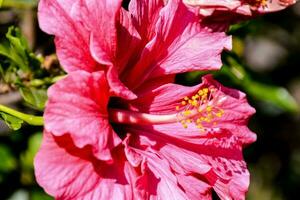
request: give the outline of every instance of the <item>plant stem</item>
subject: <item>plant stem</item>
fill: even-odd
[[[29,82],[28,85],[34,87],[39,87],[45,85],[49,85],[55,83],[60,80],[66,77],[66,75],[59,75],[61,76],[57,76],[52,78],[47,78],[49,77],[42,79],[34,79]]]
[[[18,118],[24,121],[30,125],[39,126],[43,126],[44,122],[43,121],[43,117],[39,116],[36,116],[23,113],[20,112],[5,106],[0,104],[0,111],[1,111],[8,114]]]

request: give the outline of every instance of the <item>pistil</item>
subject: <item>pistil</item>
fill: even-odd
[[[217,89],[213,87],[208,88],[202,88],[195,94],[191,97],[186,97],[176,105],[173,113],[166,115],[152,114],[126,110],[117,109],[109,108],[109,118],[112,123],[125,124],[152,125],[160,124],[177,123],[181,123],[184,128],[188,128],[189,124],[192,124],[201,131],[205,130],[209,127],[210,128],[217,125],[216,119],[222,117],[224,113],[223,109],[219,108],[219,105],[227,98],[221,94],[217,94]]]
[[[130,111],[118,109],[109,109],[109,120],[114,123],[125,124],[133,124],[146,125],[161,124],[172,123],[177,122],[177,114],[163,115],[156,115],[138,112],[134,111]]]

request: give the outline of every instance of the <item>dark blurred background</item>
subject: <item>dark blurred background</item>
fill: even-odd
[[[258,134],[257,142],[244,149],[245,158],[249,166],[251,174],[251,184],[247,199],[254,200],[280,200],[299,199],[298,194],[300,190],[300,114],[297,108],[300,104],[300,2],[290,8],[279,12],[257,17],[251,20],[232,27],[229,32],[234,35],[234,48],[232,53],[224,53],[224,69],[214,75],[224,84],[240,89],[247,93],[251,105],[257,109],[257,114],[250,120],[250,128]],[[32,164],[34,156],[39,147],[42,129],[38,127],[25,126],[17,131],[11,131],[4,123],[0,123],[0,199],[19,200],[31,200],[50,199],[36,183]],[[28,41],[29,46],[36,54],[49,55],[54,54],[53,38],[41,32],[37,24],[36,10],[37,0],[4,0],[0,13],[0,42],[4,40],[8,28],[13,25],[19,27]],[[20,93],[0,81],[0,103],[28,112],[33,112],[21,99]],[[179,83],[190,85],[199,81],[200,72],[179,75],[177,79]],[[236,78],[240,75],[246,76],[247,80]]]

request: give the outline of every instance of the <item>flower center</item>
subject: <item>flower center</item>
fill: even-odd
[[[268,8],[268,3],[274,3],[271,1],[275,1],[273,0],[245,0],[247,4],[249,4],[252,8],[253,9],[255,10],[261,7],[264,8]],[[274,2],[280,6],[285,7],[286,7],[295,3],[295,0],[279,0]]]
[[[252,6],[256,8],[262,7],[266,7],[269,0],[247,0],[247,3]]]
[[[109,118],[111,122],[121,124],[153,125],[158,124],[177,123],[175,122],[181,123],[184,128],[188,128],[190,126],[194,126],[201,131],[205,131],[207,127],[211,128],[217,125],[217,119],[223,116],[224,112],[225,111],[218,106],[227,98],[223,95],[218,93],[215,87],[207,87],[199,90],[197,93],[190,97],[186,97],[180,102],[176,106],[173,114],[165,115],[150,114],[133,111],[124,110],[111,108],[109,110]]]
[[[182,100],[181,105],[176,106],[176,111],[180,111],[178,115],[178,120],[184,128],[188,128],[189,124],[192,124],[201,131],[205,130],[206,127],[212,127],[217,125],[217,120],[215,119],[222,117],[224,113],[223,109],[219,108],[219,105],[224,101],[226,97],[221,95],[217,93],[217,90],[214,86],[209,88],[204,88],[199,90],[196,94],[191,97],[186,97]]]

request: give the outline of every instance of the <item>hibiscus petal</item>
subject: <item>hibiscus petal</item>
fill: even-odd
[[[150,41],[154,36],[155,34],[155,28],[157,21],[159,17],[160,10],[162,9],[164,5],[164,1],[162,0],[131,0],[129,6],[129,11],[133,16],[135,21],[134,21],[136,28],[137,26],[138,31],[142,37],[143,41],[146,42]]]
[[[98,160],[91,154],[91,149],[87,147],[80,149],[75,147],[70,137],[66,136],[56,137],[47,132],[44,132],[43,141],[41,147],[34,160],[35,171],[35,175],[38,182],[45,190],[49,194],[53,196],[57,199],[65,199],[63,200],[78,199],[90,200],[92,199],[103,200],[116,199],[120,200],[135,199],[139,199],[135,196],[133,187],[132,189],[133,182],[136,176],[134,169],[126,162],[122,153],[123,150],[119,148],[114,150],[114,162],[109,164]]]
[[[107,76],[108,84],[109,84],[112,95],[115,95],[121,97],[125,99],[135,99],[137,96],[119,79],[119,77],[117,69],[113,66],[111,68],[110,66],[108,70],[107,71]]]
[[[208,184],[192,176],[180,175],[175,176],[177,177],[178,182],[180,185],[185,191],[186,195],[187,195],[189,200],[199,200],[197,199],[206,200],[210,200],[212,199],[211,192],[211,186]]]
[[[155,36],[146,46],[142,53],[139,61],[128,76],[127,85],[133,87],[150,78],[168,74],[197,70],[211,70],[218,69],[222,66],[220,55],[224,48],[231,49],[231,38],[222,33],[214,33],[206,27],[201,27],[199,23],[199,19],[197,15],[189,10],[180,0],[168,1],[168,4],[161,9],[155,29]]]
[[[140,33],[139,35],[138,31],[137,31],[132,18],[131,13],[126,10],[122,8],[120,11],[120,17],[119,22],[117,25],[117,33],[118,38],[117,51],[116,66],[120,75],[123,71],[126,65],[130,65],[131,61],[131,60],[136,59],[135,57],[139,55],[139,52],[142,45]]]
[[[45,129],[57,136],[61,136],[69,133],[77,147],[81,148],[87,145],[92,145],[93,153],[100,159],[107,160],[111,159],[110,150],[119,144],[122,141],[112,129],[108,121],[107,106],[109,98],[108,87],[104,74],[101,72],[96,72],[92,74],[84,71],[78,71],[69,74],[66,78],[58,82],[51,87],[48,92],[49,99],[47,105],[44,116],[45,122]]]
[[[211,199],[211,186],[203,181],[197,178],[192,175],[188,175],[182,172],[182,170],[177,171],[174,167],[178,169],[175,165],[184,166],[187,164],[190,166],[197,166],[199,170],[201,164],[194,159],[186,162],[181,163],[181,161],[187,160],[194,157],[189,156],[185,157],[187,154],[183,155],[183,154],[176,158],[174,156],[174,160],[176,160],[176,164],[171,162],[163,157],[165,156],[156,150],[155,145],[149,146],[144,146],[149,142],[149,138],[144,136],[143,132],[139,132],[139,136],[135,134],[128,137],[126,148],[130,149],[131,152],[134,152],[144,159],[142,163],[142,176],[137,180],[136,184],[138,188],[147,192],[149,197],[156,197],[158,199],[183,199],[187,200],[206,199],[208,200]],[[204,173],[211,168],[205,167],[199,171]],[[175,155],[177,151],[175,148],[175,154]],[[191,171],[187,171],[188,174]]]
[[[126,72],[124,70],[132,61],[139,53],[141,40],[140,36],[132,22],[132,18],[129,12],[122,8],[121,7],[120,14],[120,18],[117,24],[117,49],[116,58],[113,65],[108,68],[107,73],[107,79],[113,94],[120,97],[127,99],[135,99],[136,95],[121,81],[123,72],[126,76]]]
[[[198,6],[200,9],[200,13],[206,16],[213,14],[214,11],[218,9],[222,10],[226,9],[230,10],[234,10],[238,8],[238,7],[242,5],[242,1],[238,0],[221,0],[217,1],[203,0],[183,0],[184,3],[188,5],[194,6]],[[248,13],[243,13],[246,14],[251,15],[250,7],[247,9],[249,10]]]
[[[155,68],[151,75],[153,77],[160,76],[163,74],[172,74],[185,72],[190,71],[203,70],[201,71],[210,70],[219,70],[222,65],[221,56],[221,52],[225,49],[231,49],[231,37],[224,34],[220,32],[213,32],[204,30],[200,31],[196,29],[200,28],[195,24],[185,30],[173,43],[169,48],[168,54],[165,58],[161,57],[157,64],[159,67]]]
[[[133,161],[134,167],[138,162],[141,167],[142,174],[136,181],[135,186],[144,193],[144,199],[171,199],[169,200],[178,199],[182,200],[203,199],[209,199],[210,190],[210,186],[200,181],[196,181],[195,179],[191,178],[188,180],[183,177],[176,176],[169,165],[165,160],[161,159],[159,155],[154,154],[150,151],[146,151],[146,150],[142,148],[136,149],[136,145],[128,144],[132,142],[139,143],[138,146],[143,147],[147,144],[153,145],[155,144],[147,139],[149,138],[141,136],[141,139],[138,135],[139,141],[132,139],[132,136],[129,134],[124,142],[125,146],[125,150],[127,159]],[[191,190],[186,189],[187,183],[186,181],[196,182],[199,183],[192,186],[188,185]],[[207,198],[201,198],[205,196]],[[181,183],[184,185],[179,185]]]
[[[225,87],[216,81],[214,80],[212,76],[205,76],[203,79],[203,84],[208,86],[212,84],[215,88],[219,88],[217,92],[220,97],[218,101],[218,108],[223,110],[224,114],[220,117],[214,119],[214,123],[217,123],[216,127],[229,130],[239,136],[242,143],[247,144],[253,143],[256,139],[256,134],[249,130],[247,126],[250,115],[251,117],[255,113],[255,109],[250,106],[247,101],[245,94],[237,90]]]
[[[91,56],[89,50],[89,33],[78,20],[78,12],[81,12],[77,8],[78,0],[41,0],[39,3],[38,13],[39,23],[41,29],[49,34],[55,35],[55,39],[57,54],[60,61],[65,70],[69,72],[81,69],[88,71],[94,71],[97,67],[96,63]]]
[[[89,0],[81,0],[81,13],[82,19],[89,30],[90,28],[91,34],[90,49],[93,57],[97,62],[103,65],[113,65],[114,60],[116,55],[117,44],[117,40],[116,19],[118,18],[119,12],[121,8],[122,0],[107,1]]]
[[[177,114],[179,117],[182,109],[176,110],[176,107],[182,107],[181,102],[187,97],[191,97],[198,92],[199,89],[213,86],[216,90],[216,99],[212,99],[209,107],[218,111],[222,110],[222,116],[214,116],[209,123],[204,122],[206,129],[202,132],[211,134],[217,133],[221,129],[229,130],[241,139],[240,140],[243,144],[253,143],[256,139],[256,135],[247,128],[248,118],[256,112],[248,103],[245,94],[237,90],[228,88],[223,86],[208,75],[208,76],[203,77],[203,83],[196,86],[190,87],[173,84],[167,84],[152,90],[144,91],[139,94],[139,98],[128,102],[131,108],[140,112],[158,115],[167,114]],[[186,133],[192,136],[197,135],[201,132],[196,126],[191,124],[188,129],[184,129],[178,117],[178,122],[163,125],[158,127],[166,127],[162,130],[176,133],[182,131],[182,135],[184,138]],[[199,117],[206,117],[202,114],[199,114]],[[208,107],[204,107],[203,111]],[[179,127],[179,131],[177,131]]]
[[[159,114],[168,114],[177,112],[175,108],[179,101],[181,101],[184,97],[188,96],[192,96],[199,87],[199,86],[190,87],[173,84],[169,83],[170,84],[165,84],[159,87],[154,88],[150,86],[146,87],[138,92],[139,98],[128,102],[136,110],[144,113]]]
[[[140,129],[136,127],[128,127],[128,133],[129,132],[136,137],[131,139],[129,147],[137,152],[141,152],[145,157],[149,158],[149,152],[156,154],[162,160],[169,162],[170,169],[164,168],[176,175],[178,183],[181,183],[181,187],[185,187],[185,193],[194,197],[195,192],[204,196],[203,199],[208,198],[211,186],[217,192],[221,199],[244,199],[249,186],[249,173],[246,164],[243,159],[241,144],[236,137],[230,134],[225,134],[217,136],[202,136],[202,139],[195,139],[191,142],[185,141],[180,138],[176,138],[177,134],[174,129],[169,129],[168,132],[164,132],[153,127],[140,127]],[[148,146],[141,145],[141,141],[144,138],[155,141],[155,145]],[[193,187],[186,187],[185,181],[188,181],[192,179],[199,184]],[[152,168],[154,174],[160,173]],[[156,159],[154,163],[159,163]],[[178,133],[181,129],[177,129]]]
[[[143,155],[146,159],[147,167],[150,171],[150,175],[155,176],[155,178],[159,180],[158,184],[157,182],[156,194],[151,195],[157,198],[155,199],[174,200],[188,200],[188,199],[184,191],[179,187],[178,186],[177,178],[176,177],[172,172],[169,165],[166,161],[161,159],[156,155],[149,152],[143,151],[139,151],[139,153]],[[147,188],[147,192],[151,189]],[[153,185],[148,186],[153,188]],[[149,178],[147,179],[153,179],[153,177]]]

